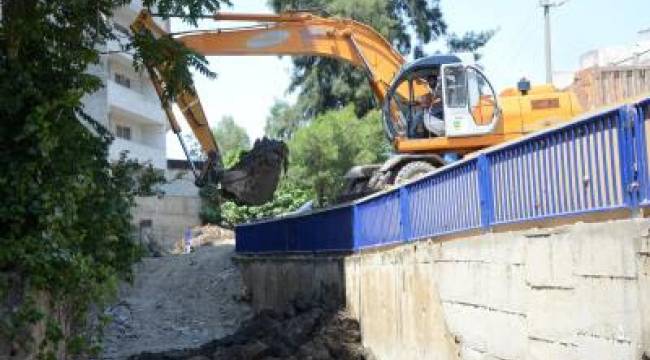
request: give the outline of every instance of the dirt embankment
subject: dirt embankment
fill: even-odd
[[[114,319],[105,330],[103,359],[130,359],[139,360],[162,359],[186,359],[199,360],[222,359],[371,359],[371,355],[362,347],[358,323],[330,304],[297,303],[283,314],[267,311],[254,315],[247,302],[240,273],[232,261],[234,241],[224,238],[233,233],[207,227],[196,232],[192,244],[196,248],[192,253],[144,259],[137,267],[133,286],[126,285],[122,288],[119,301],[107,310],[106,314]]]
[[[264,311],[249,320],[235,333],[224,338],[210,342],[198,348],[169,351],[160,353],[144,353],[130,357],[129,360],[219,360],[223,359],[236,360],[267,360],[284,359],[295,360],[302,359],[325,360],[333,359],[352,360],[374,359],[371,353],[361,345],[359,324],[341,311],[327,310],[315,305],[307,305],[307,307],[296,306],[292,311],[280,314],[270,311]]]
[[[190,254],[145,259],[137,267],[133,286],[124,286],[121,291],[120,300],[105,312],[114,319],[105,330],[104,350],[103,359],[120,359],[145,351],[160,351],[199,345],[235,332],[245,320],[253,316],[250,307],[239,299],[242,292],[242,282],[238,271],[231,260],[234,250],[234,244],[223,243],[216,246],[205,246]]]

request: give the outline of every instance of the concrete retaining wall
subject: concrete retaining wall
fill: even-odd
[[[199,214],[201,201],[199,197],[166,195],[162,198],[152,197],[146,197],[138,198],[136,204],[133,215],[134,220],[134,224],[139,232],[138,237],[142,243],[147,243],[153,241],[157,243],[158,247],[167,252],[173,250],[176,242],[182,239],[186,227],[193,227],[200,224]]]
[[[329,293],[340,294],[348,309],[361,323],[363,342],[381,359],[641,359],[650,354],[650,220],[636,219],[592,224],[581,223],[550,229],[488,234],[444,241],[421,241],[386,250],[330,258],[300,257],[242,257],[240,262],[256,308],[279,307],[297,297],[322,297]]]

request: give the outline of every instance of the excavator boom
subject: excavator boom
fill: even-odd
[[[182,35],[174,38],[199,53],[210,56],[250,56],[279,55],[300,56],[309,55],[339,59],[347,62],[366,71],[372,89],[378,101],[382,102],[393,78],[405,62],[404,58],[391,46],[389,42],[371,27],[349,19],[324,18],[308,13],[297,12],[275,15],[225,14],[219,13],[213,16],[215,20],[258,22],[257,25],[244,28],[222,29]]]
[[[217,13],[212,18],[216,21],[235,21],[255,22],[256,26],[202,31],[172,35],[174,40],[199,53],[208,56],[246,56],[309,55],[339,59],[365,70],[372,90],[379,103],[383,102],[393,79],[406,61],[382,36],[369,26],[348,19],[324,18],[302,12],[292,12],[274,15],[232,14]],[[189,87],[174,99],[184,118],[199,142],[207,158],[200,172],[189,162],[199,185],[206,183],[217,183],[221,185],[222,193],[240,203],[258,205],[270,200],[279,181],[279,175],[287,160],[287,148],[283,142],[266,139],[256,142],[252,150],[242,158],[241,162],[230,169],[223,169],[219,148],[211,131],[200,100],[193,87]],[[170,104],[163,97],[165,82],[161,75],[165,65],[152,65],[145,62],[145,66],[160,98],[172,129],[177,136],[187,155],[180,128]],[[135,32],[147,31],[157,38],[170,35],[157,25],[149,13],[144,9],[130,27]],[[409,90],[405,87],[397,90],[406,96]]]

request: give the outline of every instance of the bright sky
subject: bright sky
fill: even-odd
[[[500,29],[483,50],[481,62],[496,90],[513,85],[524,75],[536,84],[545,80],[544,59],[543,13],[536,0],[441,0],[442,10],[451,32],[461,33],[472,30]],[[216,80],[210,80],[197,74],[195,78],[197,89],[211,123],[216,123],[223,115],[232,115],[237,123],[246,129],[252,140],[263,135],[263,129],[268,112],[275,99],[295,100],[295,96],[285,93],[289,83],[291,64],[289,57],[209,57],[211,68],[219,74]],[[586,52],[597,48],[620,45],[632,45],[637,41],[639,30],[650,28],[650,20],[644,14],[648,9],[647,0],[571,0],[559,8],[552,9],[552,27],[553,63],[555,71],[572,71],[578,68],[579,57]],[[265,0],[233,0],[234,7],[225,11],[264,13],[270,12]],[[176,137],[169,133],[167,137],[167,154],[169,158],[184,158]],[[172,22],[172,31],[187,30],[186,26],[177,22]],[[202,23],[201,28],[214,27],[213,23]]]

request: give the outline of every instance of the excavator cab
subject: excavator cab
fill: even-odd
[[[393,82],[387,94],[384,107],[384,122],[388,137],[392,140],[397,137],[411,139],[437,137],[467,137],[484,135],[493,133],[501,116],[496,93],[487,78],[477,66],[464,64],[458,57],[451,55],[435,55],[414,61],[403,68]]]

